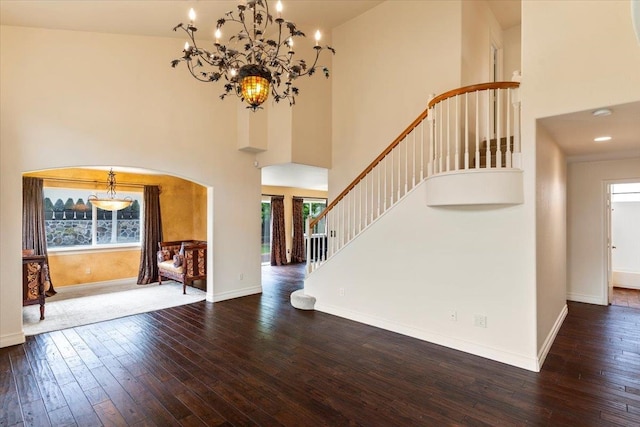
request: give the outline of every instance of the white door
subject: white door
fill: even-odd
[[[612,232],[611,234],[612,227],[611,214],[612,210],[611,199],[611,192],[612,186],[607,184],[606,199],[606,206],[605,213],[606,217],[605,224],[607,237],[606,238],[607,272],[607,287],[608,295],[607,299],[609,305],[612,304],[613,298],[613,288],[612,265],[612,251],[615,247],[612,243]]]

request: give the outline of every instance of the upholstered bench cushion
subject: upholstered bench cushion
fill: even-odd
[[[182,274],[183,272],[183,268],[181,264],[179,267],[175,267],[174,264],[173,260],[168,260],[170,261],[166,261],[158,263],[158,268],[166,271],[170,271],[178,274]]]

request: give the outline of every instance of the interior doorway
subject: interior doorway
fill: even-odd
[[[118,293],[143,289],[136,282],[140,267],[141,239],[144,210],[142,192],[146,185],[159,186],[164,241],[183,240],[206,240],[212,248],[211,214],[213,207],[213,188],[175,176],[146,169],[115,167],[117,198],[131,197],[133,201],[129,207],[121,210],[105,211],[97,208],[88,200],[91,194],[104,195],[109,167],[75,167],[27,172],[23,175],[43,179],[44,228],[50,277],[57,294],[46,299],[44,323],[53,323],[56,312],[53,308],[52,303],[70,304],[69,300],[98,296],[104,297],[84,306],[88,313],[108,312],[112,315],[118,310],[110,309],[106,296],[113,297]],[[122,315],[132,314],[123,308],[150,311],[182,303],[194,302],[188,297],[179,300],[169,293],[164,300],[160,297],[173,283],[169,283],[159,294],[143,298],[148,305],[142,308],[135,298],[129,298],[123,306]],[[208,276],[206,281],[192,282],[191,293],[201,299],[213,299],[212,279]],[[64,326],[75,326],[89,320],[89,316],[79,315],[69,316],[66,309],[59,312]],[[28,313],[32,307],[23,307],[23,328],[26,332],[29,323],[43,323]],[[182,295],[181,284],[176,284],[175,295]],[[207,269],[211,270],[210,256],[207,260]],[[100,316],[95,321],[105,320]],[[81,323],[70,324],[76,320]]]
[[[640,309],[640,182],[617,182],[609,185],[608,233],[609,241],[608,247],[607,278],[610,304],[631,307]]]

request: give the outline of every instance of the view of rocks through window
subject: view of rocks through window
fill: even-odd
[[[140,242],[140,222],[141,210],[140,195],[127,195],[134,199],[133,203],[127,208],[113,212],[95,208],[96,218],[90,201],[80,197],[59,197],[55,194],[46,194],[52,192],[45,189],[44,210],[47,247],[89,246],[93,245],[110,244],[135,243]],[[67,190],[67,194],[72,196],[78,190]],[[55,193],[59,193],[62,189],[54,189]],[[94,226],[96,231],[95,236],[95,242],[93,232]],[[87,193],[83,189],[82,194]]]

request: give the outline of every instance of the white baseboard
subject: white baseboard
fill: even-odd
[[[424,330],[410,326],[369,315],[326,304],[316,303],[315,310],[334,315],[408,336],[429,342],[489,359],[535,372],[539,371],[537,358],[533,355],[529,356],[514,353],[443,335],[436,332]]]
[[[23,344],[25,341],[25,336],[23,332],[22,332],[12,334],[0,336],[0,348],[7,347],[15,345]]]
[[[586,303],[600,305],[608,305],[608,301],[603,301],[603,296],[598,296],[581,294],[573,293],[567,293],[566,299],[570,301]]]
[[[69,285],[62,285],[58,286],[54,284],[57,290],[64,289],[69,289],[81,287],[86,288],[95,287],[99,286],[120,284],[124,282],[129,282],[127,281],[136,282],[138,277],[128,277],[130,278],[125,278],[109,280],[105,281],[93,282]]]
[[[568,308],[566,304],[565,304],[551,330],[547,336],[538,354],[538,367],[537,371],[539,371],[542,367],[550,349],[568,313]]]
[[[209,295],[207,295],[207,301],[214,302],[218,302],[230,299],[242,297],[257,294],[262,293],[262,287],[259,285],[255,286],[236,290],[220,293],[214,293],[213,297],[213,301],[209,301]]]
[[[613,283],[615,287],[630,289],[640,289],[640,273],[633,272],[619,271],[613,271]]]

